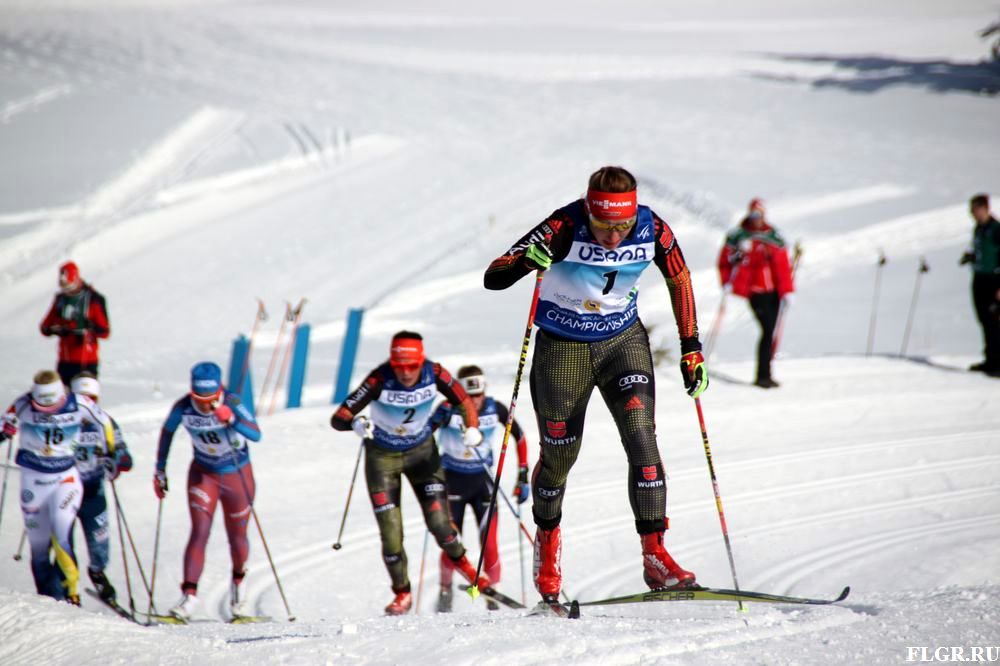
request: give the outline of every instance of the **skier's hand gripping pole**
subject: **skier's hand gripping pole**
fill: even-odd
[[[538,270],[530,307],[524,338],[522,344],[503,438],[497,464],[497,468],[492,487],[499,489],[506,452],[511,434],[519,389],[530,345],[532,328],[540,293],[540,289],[545,272],[544,270]],[[477,582],[483,568],[485,549],[480,548],[475,580],[471,581],[467,591],[474,600],[479,594]],[[494,517],[496,510],[498,493],[494,492],[491,499],[486,525],[490,525]]]

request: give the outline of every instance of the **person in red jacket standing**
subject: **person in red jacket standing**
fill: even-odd
[[[64,384],[69,386],[73,377],[85,371],[98,375],[99,355],[99,339],[107,339],[110,334],[110,325],[104,296],[82,280],[78,266],[70,260],[60,267],[59,278],[60,292],[55,297],[51,307],[40,326],[42,334],[47,337],[55,335],[60,338],[57,371]]]
[[[719,255],[718,266],[723,287],[735,294],[748,299],[755,316],[761,325],[762,333],[758,346],[758,357],[756,385],[763,388],[775,388],[780,385],[771,377],[772,343],[780,309],[789,303],[794,286],[786,245],[782,237],[766,220],[764,202],[757,197],[750,201],[748,213],[739,226],[728,234]]]

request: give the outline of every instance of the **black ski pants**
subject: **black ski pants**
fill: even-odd
[[[780,308],[780,300],[777,292],[753,293],[749,299],[752,310],[761,327],[761,336],[758,343],[757,358],[757,380],[766,380],[771,378],[771,365],[773,338]]]
[[[465,553],[465,549],[450,519],[445,479],[435,441],[432,436],[416,447],[405,451],[388,451],[366,440],[365,473],[370,497],[381,537],[383,559],[390,576],[394,593],[410,590],[407,566],[407,559],[403,544],[403,529],[401,509],[401,477],[406,476],[420,504],[427,527],[442,549],[453,559],[458,559]]]
[[[983,330],[985,363],[988,369],[1000,370],[1000,302],[997,297],[997,292],[1000,287],[1000,275],[985,273],[975,273],[972,282],[972,297],[978,319]]]
[[[533,515],[535,523],[543,529],[552,529],[561,522],[561,507],[569,472],[581,450],[586,410],[594,387],[598,388],[615,421],[628,462],[628,494],[637,530],[641,534],[663,532],[665,523],[666,491],[665,475],[655,437],[655,393],[653,365],[646,328],[638,321],[611,339],[595,342],[580,342],[560,338],[540,330],[536,336],[530,379],[530,387],[540,434],[540,456],[533,475]]]

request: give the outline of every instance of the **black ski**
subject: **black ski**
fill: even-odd
[[[827,605],[845,600],[850,592],[850,587],[845,587],[836,599],[820,599],[788,596],[749,591],[740,591],[696,586],[688,588],[653,591],[592,601],[580,602],[579,606],[592,606],[631,603],[669,601],[738,601],[818,605]]]
[[[119,604],[113,599],[106,599],[101,597],[97,592],[97,591],[90,588],[85,588],[85,592],[112,610],[120,616],[133,622],[139,623],[136,617],[130,612]]]
[[[490,587],[491,588],[479,588],[479,594],[486,598],[513,609],[524,609],[527,607],[516,600]],[[466,584],[460,584],[458,588],[466,592],[470,586]]]

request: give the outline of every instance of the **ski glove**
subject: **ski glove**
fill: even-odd
[[[5,437],[11,439],[17,434],[18,424],[17,417],[13,415],[7,417],[3,420],[2,433]]]
[[[117,462],[114,457],[103,457],[101,461],[105,469],[105,477],[110,481],[116,480],[120,473],[120,470]]]
[[[709,381],[704,357],[700,351],[693,351],[682,355],[680,364],[682,375],[687,393],[693,398],[699,398],[708,386]]]
[[[545,243],[538,242],[529,245],[525,253],[525,263],[528,268],[532,270],[546,270],[552,266],[552,252]]]
[[[463,434],[463,442],[466,447],[472,448],[477,446],[483,442],[483,436],[480,430],[476,427],[467,427]]]
[[[360,437],[364,439],[370,439],[373,434],[373,425],[367,417],[359,415],[354,418],[351,423],[352,430]]]
[[[153,482],[154,491],[157,497],[161,500],[164,498],[168,490],[168,483],[166,475],[164,471],[158,471],[154,473]]]
[[[215,417],[222,423],[230,425],[234,422],[235,418],[232,410],[229,406],[222,404],[215,408],[214,413]]]
[[[528,479],[528,467],[520,467],[519,470],[517,482],[513,491],[514,496],[518,499],[518,504],[522,504],[526,502],[530,496],[530,485]]]

